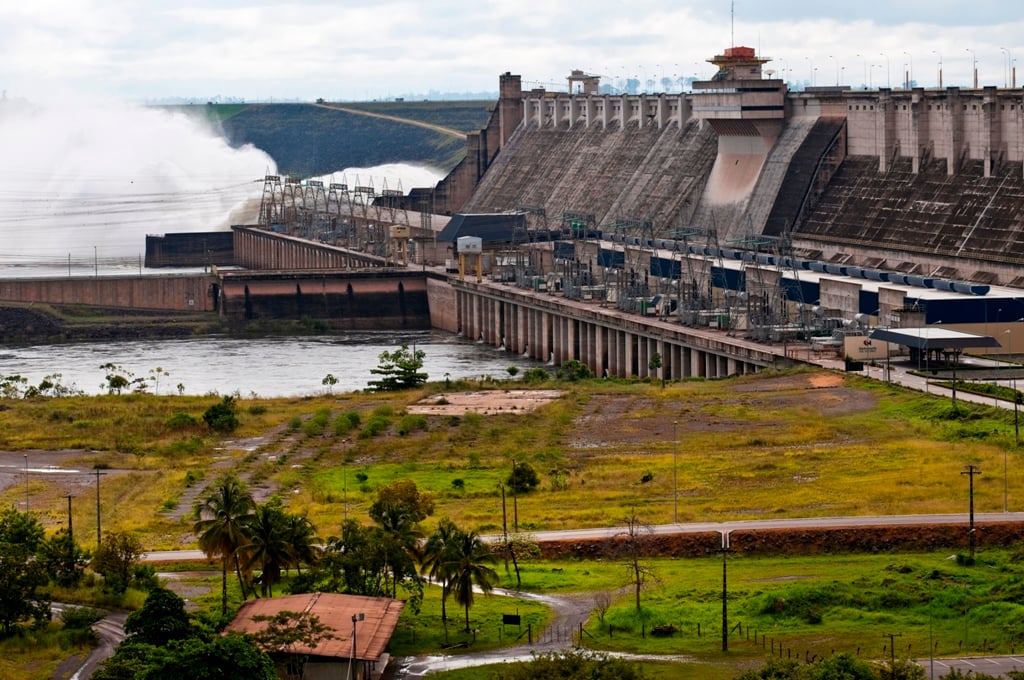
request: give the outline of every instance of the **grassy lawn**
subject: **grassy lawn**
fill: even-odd
[[[434,497],[435,513],[423,523],[428,533],[443,515],[482,533],[501,531],[503,512],[500,489],[513,463],[533,466],[542,481],[535,491],[506,499],[507,522],[527,531],[614,525],[634,513],[645,523],[709,521],[752,518],[965,512],[968,498],[964,466],[971,463],[984,471],[974,482],[977,512],[1003,510],[1003,457],[1010,509],[1018,509],[1024,473],[1013,437],[1012,412],[967,403],[954,412],[948,401],[860,378],[805,370],[716,381],[685,381],[668,385],[611,380],[558,385],[564,396],[532,413],[425,417],[409,415],[407,409],[423,396],[447,389],[439,384],[397,395],[343,394],[284,399],[238,399],[239,429],[228,438],[215,435],[202,422],[203,412],[221,398],[135,395],[39,400],[0,400],[0,450],[32,452],[32,467],[46,465],[46,450],[62,451],[60,464],[79,473],[58,476],[30,475],[27,488],[32,509],[51,530],[66,523],[66,494],[73,495],[76,537],[95,532],[95,467],[104,472],[100,487],[103,528],[133,531],[149,549],[194,547],[188,500],[226,468],[280,495],[291,512],[307,512],[324,538],[338,532],[343,516],[364,520],[378,487],[408,478]],[[522,573],[524,590],[550,593],[615,592],[604,618],[591,617],[584,643],[604,649],[685,656],[701,667],[701,677],[726,678],[778,648],[803,657],[844,650],[878,658],[889,633],[900,633],[898,652],[923,655],[932,643],[938,654],[1015,651],[1024,636],[1020,569],[1013,553],[983,545],[977,566],[960,566],[948,553],[774,558],[733,555],[729,562],[730,651],[721,654],[721,559],[656,559],[640,612],[632,606],[624,568],[612,562],[526,563]],[[461,609],[449,602],[448,642],[472,651],[507,645],[513,629],[500,626],[501,614],[519,611],[534,632],[548,625],[548,610],[531,600],[512,601],[481,597],[470,613],[474,634],[464,634]],[[439,651],[446,643],[438,593],[428,587],[418,618],[409,606],[392,643],[397,654]],[[2,503],[23,503],[27,486],[20,477],[0,492]],[[203,609],[219,607],[219,582],[196,600]],[[464,382],[447,388],[505,390],[516,384]],[[651,665],[652,677],[673,677],[686,664]],[[651,636],[654,626],[674,626],[671,636]],[[238,603],[237,584],[230,580],[231,602]]]
[[[570,385],[561,399],[528,414],[406,417],[407,406],[442,385],[397,395],[341,394],[288,399],[239,400],[240,427],[229,440],[213,435],[201,421],[202,413],[218,398],[136,395],[50,400],[5,400],[0,415],[0,449],[80,449],[69,463],[77,466],[75,530],[95,530],[92,467],[110,468],[100,485],[106,528],[135,530],[151,549],[189,545],[191,519],[171,512],[190,492],[229,466],[278,491],[292,511],[307,512],[323,536],[336,533],[344,516],[362,518],[378,487],[398,479],[411,479],[435,497],[436,514],[484,533],[501,531],[502,515],[500,485],[510,474],[512,462],[533,466],[542,481],[537,491],[506,500],[507,522],[527,531],[612,525],[633,513],[649,524],[672,522],[676,511],[681,522],[787,517],[963,512],[967,504],[967,485],[960,473],[969,462],[985,472],[974,481],[977,512],[1003,510],[1003,455],[1009,458],[1007,485],[1012,510],[1024,482],[1020,453],[1013,443],[1012,412],[967,403],[953,414],[947,401],[856,377],[801,371],[717,381],[684,381],[662,389],[655,384],[602,381]],[[65,522],[67,488],[42,475],[29,478],[30,503],[50,527]],[[24,499],[23,480],[0,492],[0,503]],[[347,431],[336,424],[338,416],[350,411],[359,415],[359,425]],[[837,382],[817,389],[810,381],[821,374]],[[469,388],[507,389],[513,384],[490,383]],[[180,413],[194,418],[196,425],[181,425]]]

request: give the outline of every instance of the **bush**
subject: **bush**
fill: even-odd
[[[210,407],[204,412],[203,419],[209,428],[215,431],[228,433],[235,430],[238,426],[239,422],[236,413],[235,397],[228,395],[223,397],[222,401]]]
[[[387,430],[391,424],[388,418],[376,415],[373,415],[359,433],[359,438],[364,439],[373,437]]]
[[[334,433],[337,435],[342,435],[359,426],[361,421],[359,413],[354,411],[348,411],[337,416],[333,422]]]
[[[541,367],[535,367],[530,369],[529,369],[523,373],[522,382],[525,383],[530,384],[546,382],[550,379],[550,375],[547,370]]]
[[[528,493],[538,486],[540,480],[533,467],[526,463],[519,463],[515,465],[506,482],[512,491],[516,493]]]
[[[87,629],[93,624],[104,618],[105,613],[97,609],[89,607],[76,607],[63,608],[60,617],[66,629]]]
[[[405,436],[411,432],[417,430],[426,431],[428,427],[426,416],[420,415],[406,415],[401,418],[397,426],[397,431],[400,436]]]
[[[564,381],[572,382],[580,380],[593,378],[594,374],[589,367],[577,360],[569,360],[561,365],[558,369],[557,374],[558,379]]]
[[[165,426],[170,429],[176,430],[193,428],[199,424],[199,421],[193,416],[187,413],[181,412],[177,412],[168,418],[165,422]]]

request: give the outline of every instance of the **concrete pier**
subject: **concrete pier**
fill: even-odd
[[[716,378],[750,373],[788,363],[781,347],[758,344],[717,331],[682,326],[667,320],[630,314],[612,308],[518,288],[499,283],[451,280],[448,284],[454,292],[455,311],[447,317],[447,328],[432,317],[433,325],[524,356],[558,365],[573,360],[586,364],[598,376],[680,379],[693,377]],[[653,358],[660,357],[660,368],[652,366]]]

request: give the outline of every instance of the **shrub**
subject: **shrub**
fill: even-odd
[[[426,417],[422,415],[406,415],[401,418],[397,426],[397,431],[400,436],[404,436],[415,430],[427,431],[428,426]]]
[[[230,395],[222,397],[222,401],[210,407],[204,412],[203,419],[209,428],[215,431],[222,432],[233,432],[238,426],[239,422],[236,413],[236,407],[235,398]]]
[[[334,420],[333,425],[334,431],[336,435],[342,435],[359,426],[361,421],[359,413],[355,411],[349,411],[338,415]]]
[[[527,463],[519,463],[514,466],[512,471],[507,479],[507,485],[516,493],[527,493],[533,490],[539,483],[539,478],[532,466]]]
[[[594,374],[589,367],[577,360],[569,360],[561,365],[558,369],[557,376],[559,380],[572,382],[580,380],[593,378]]]
[[[550,379],[550,375],[547,370],[541,367],[535,367],[530,369],[529,369],[523,373],[522,382],[529,384],[540,383],[548,381]]]
[[[99,610],[89,607],[67,607],[62,610],[60,616],[65,628],[70,629],[84,629],[88,628],[93,624],[104,618],[105,613]]]
[[[359,433],[359,438],[364,439],[373,437],[387,430],[390,425],[390,420],[385,417],[374,415],[367,420],[366,424]]]
[[[165,422],[166,427],[173,430],[188,429],[196,426],[200,423],[195,417],[187,413],[181,412],[177,412],[168,418]]]

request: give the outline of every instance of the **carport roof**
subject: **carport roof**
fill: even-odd
[[[971,348],[997,348],[1001,347],[1000,343],[992,336],[968,333],[947,328],[932,326],[926,326],[917,328],[876,328],[871,331],[870,338],[923,350],[951,350],[960,351]]]

